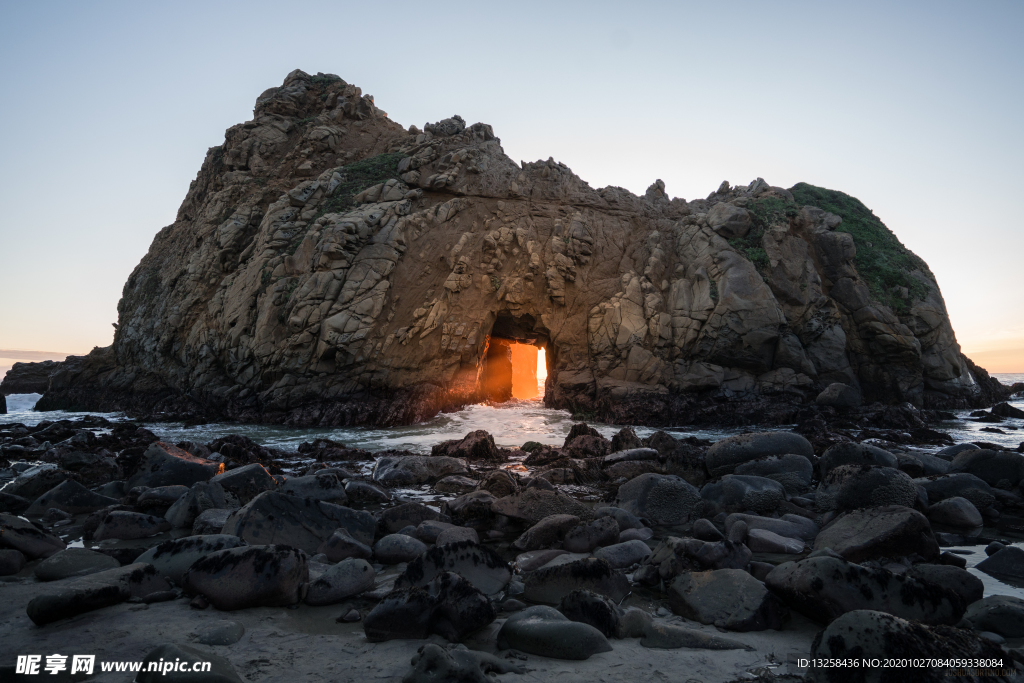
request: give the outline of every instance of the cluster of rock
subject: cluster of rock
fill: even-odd
[[[321,438],[287,454],[232,436],[211,443],[166,444],[138,425],[93,419],[36,426],[0,425],[3,452],[37,456],[43,464],[10,463],[14,477],[0,493],[0,574],[31,574],[53,585],[25,605],[29,618],[42,625],[129,600],[147,603],[184,598],[196,609],[340,605],[340,621],[361,622],[368,641],[439,637],[457,644],[499,620],[494,647],[546,657],[582,659],[613,649],[615,639],[636,638],[649,648],[741,649],[744,643],[700,630],[697,623],[739,633],[784,628],[795,611],[825,627],[811,654],[829,649],[892,656],[895,641],[917,643],[914,655],[1024,658],[1001,643],[1024,636],[1024,599],[988,595],[961,555],[941,550],[1004,520],[1024,517],[1024,454],[960,443],[931,454],[843,440],[820,451],[798,433],[749,433],[709,443],[677,439],[661,431],[641,441],[629,427],[607,440],[584,423],[574,426],[561,448],[526,443],[523,450],[498,448],[482,430],[435,446],[432,454],[366,453]],[[410,681],[436,669],[483,677],[488,672],[522,672],[522,668],[486,654],[427,646],[415,656]],[[999,577],[1024,580],[1024,549],[994,540],[978,569]],[[645,609],[623,605],[633,592],[657,597],[684,621],[675,624],[657,620]],[[438,508],[396,497],[392,487],[425,484],[448,497]],[[566,493],[565,481],[576,482],[571,490],[601,491],[605,502],[588,503]],[[238,640],[238,629],[229,625],[208,636],[216,642]],[[66,548],[66,540],[81,534],[94,548]],[[372,474],[348,470],[373,460]],[[513,459],[529,476],[505,468]]]
[[[811,204],[858,203],[850,197],[802,185],[786,190],[758,179],[746,186],[723,185],[702,200],[670,199],[659,180],[641,197],[615,186],[595,190],[555,160],[516,164],[505,155],[490,126],[455,117],[419,128],[397,125],[358,89],[335,76],[296,71],[257,99],[252,120],[229,128],[223,144],[210,150],[173,223],[163,229],[125,285],[113,346],[66,360],[50,373],[41,407],[309,424],[406,424],[481,399],[490,338],[544,344],[549,354],[547,405],[589,412],[608,422],[657,424],[752,419],[790,424],[798,406],[844,407],[875,401],[938,408],[990,404],[1007,390],[961,355],[934,276],[865,208],[849,220],[869,216],[885,243],[864,240],[837,215]],[[858,257],[885,248],[901,263],[897,286],[858,266]]]

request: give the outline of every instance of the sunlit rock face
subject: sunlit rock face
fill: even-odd
[[[68,360],[53,374],[40,408],[108,409],[297,424],[393,424],[417,421],[470,402],[508,399],[507,342],[542,346],[547,353],[546,403],[617,422],[675,424],[742,415],[785,421],[833,382],[852,386],[854,399],[934,406],[966,405],[986,400],[987,377],[960,354],[935,278],[880,224],[885,244],[843,227],[877,220],[853,198],[804,185],[782,190],[759,179],[747,186],[723,185],[704,200],[670,199],[659,180],[641,197],[617,187],[594,189],[555,160],[517,164],[505,155],[490,126],[453,117],[419,130],[392,122],[370,97],[337,77],[296,72],[257,98],[253,120],[229,128],[223,144],[210,150],[173,223],[162,230],[125,285],[113,347]],[[832,203],[847,219],[801,201],[810,195]],[[857,272],[862,261],[873,268],[868,276]]]

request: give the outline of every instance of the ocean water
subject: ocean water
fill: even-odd
[[[403,449],[418,453],[429,453],[432,446],[442,441],[462,437],[470,431],[482,429],[492,434],[497,444],[504,447],[520,446],[529,440],[552,445],[562,444],[573,423],[569,411],[547,409],[540,398],[526,401],[516,400],[496,405],[475,404],[456,412],[441,414],[427,421],[412,425],[384,428],[349,427],[343,428],[295,428],[273,425],[218,423],[190,426],[179,423],[147,423],[146,427],[165,440],[175,442],[185,440],[207,442],[229,434],[242,434],[263,445],[292,450],[304,441],[325,437],[354,447],[370,450]],[[965,421],[971,411],[958,411],[959,419],[938,425],[940,430],[948,432],[957,442],[984,441],[1012,448],[1024,441],[1024,420],[1011,419],[997,425]],[[88,414],[60,411],[37,412],[32,410],[40,394],[15,394],[7,397],[8,415],[0,417],[0,422],[18,422],[31,426],[43,420],[73,419]],[[713,441],[744,431],[744,428],[676,430],[671,433],[678,437],[695,436]],[[593,427],[609,438],[624,425],[592,423]],[[1024,381],[1024,374],[995,375],[1006,385]],[[634,427],[641,439],[656,430],[648,427]],[[1024,397],[1017,397],[1009,403],[1024,410]],[[119,413],[104,414],[111,421],[125,419]],[[993,427],[1002,430],[1003,434],[981,431]]]

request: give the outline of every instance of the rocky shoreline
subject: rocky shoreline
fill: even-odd
[[[638,670],[673,680],[690,671],[699,681],[831,679],[832,669],[798,667],[798,658],[918,656],[1002,659],[1009,676],[1024,669],[1024,599],[990,593],[955,546],[989,544],[978,570],[1012,584],[1024,578],[1024,492],[1024,443],[1014,451],[986,442],[956,444],[935,426],[942,414],[905,405],[814,410],[789,431],[750,432],[712,442],[658,431],[642,440],[628,427],[608,439],[584,423],[576,423],[560,447],[531,442],[501,449],[484,430],[437,444],[428,456],[393,450],[373,453],[320,438],[285,452],[236,435],[205,443],[166,443],[139,424],[93,418],[0,426],[0,575],[0,634],[18,652],[90,647],[107,660],[151,657],[214,658],[219,677],[188,680],[284,680],[285,675],[327,680],[481,681],[492,680],[636,680]],[[972,418],[1010,428],[1024,425],[1024,413],[1006,403]],[[867,680],[886,680],[880,671],[864,671]]]

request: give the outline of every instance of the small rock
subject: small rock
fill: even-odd
[[[519,665],[505,661],[486,653],[461,648],[445,649],[433,643],[429,643],[420,647],[412,659],[412,670],[402,678],[402,683],[490,683],[495,680],[491,675],[510,673],[521,674],[526,671]]]
[[[692,532],[693,537],[700,540],[712,542],[725,540],[725,536],[714,525],[711,521],[705,518],[702,518],[693,523]]]
[[[196,642],[206,645],[226,646],[238,642],[244,634],[245,630],[243,625],[237,621],[221,620],[202,624],[193,634]]]
[[[921,513],[906,507],[896,506],[888,506],[851,511],[838,518],[819,533],[814,542],[814,549],[829,548],[851,562],[858,562],[885,557],[902,557],[915,553],[927,560],[939,557],[939,549],[928,521]]]
[[[784,537],[764,529],[754,529],[749,531],[746,544],[753,552],[787,554],[801,554],[804,550],[804,544],[802,540]]]
[[[436,537],[436,545],[444,545],[452,543],[457,543],[461,541],[467,541],[475,544],[479,544],[479,536],[476,530],[468,527],[454,526],[443,531]]]
[[[199,535],[220,534],[229,517],[234,511],[230,509],[212,508],[204,511],[197,516],[193,522],[192,531],[192,535]]]
[[[717,442],[709,448],[705,457],[706,466],[711,476],[715,477],[733,473],[737,465],[766,456],[795,454],[810,458],[814,455],[813,447],[803,436],[789,432],[761,432],[728,437]]]
[[[651,623],[646,629],[640,642],[643,647],[655,649],[680,649],[733,650],[740,649],[747,650],[754,649],[740,642],[701,632],[697,630],[671,624]]]
[[[637,476],[619,487],[616,499],[616,505],[634,515],[648,519],[654,524],[667,526],[684,524],[703,515],[704,506],[700,491],[679,476],[647,473]]]
[[[123,602],[131,598],[139,598],[167,588],[166,580],[150,565],[138,563],[99,572],[49,585],[46,592],[37,595],[28,602],[26,611],[30,619],[39,626]]]

